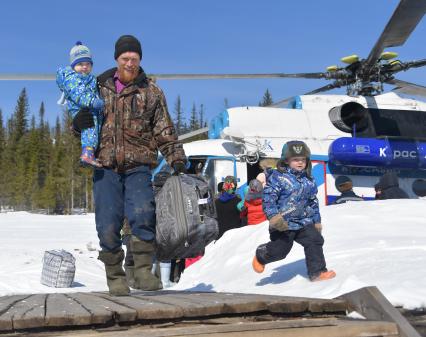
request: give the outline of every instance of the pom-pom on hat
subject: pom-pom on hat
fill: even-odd
[[[91,52],[87,46],[83,45],[81,41],[77,41],[74,47],[73,46],[70,52],[70,65],[72,69],[75,65],[81,62],[89,62],[93,64]]]

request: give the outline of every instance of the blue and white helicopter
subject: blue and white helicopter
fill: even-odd
[[[417,197],[414,191],[426,194],[426,102],[402,97],[398,93],[426,96],[426,87],[396,79],[394,75],[399,72],[426,65],[426,59],[404,62],[396,59],[397,53],[383,52],[385,48],[402,45],[426,13],[426,0],[401,0],[383,32],[366,59],[360,59],[356,54],[341,59],[346,67],[330,66],[326,72],[290,74],[203,74],[169,75],[169,78],[201,79],[230,78],[295,78],[328,79],[332,83],[303,95],[287,99],[268,107],[240,107],[228,109],[211,120],[208,131],[209,139],[183,144],[190,163],[189,171],[194,173],[198,167],[214,189],[229,174],[236,176],[242,188],[261,171],[262,161],[269,158],[279,159],[283,143],[296,139],[305,141],[312,150],[313,174],[319,189],[319,197],[323,204],[330,204],[339,194],[335,187],[334,178],[340,175],[349,176],[353,182],[355,193],[367,199],[374,198],[375,192],[373,187],[385,171],[395,171],[400,179],[400,186],[413,198]],[[319,93],[343,86],[347,87],[347,95],[317,95]],[[391,92],[384,93],[384,83],[396,86]],[[163,162],[155,172],[164,169]]]

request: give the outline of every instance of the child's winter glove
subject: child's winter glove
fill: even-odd
[[[283,216],[280,214],[276,214],[276,215],[272,217],[269,220],[269,226],[279,231],[286,231],[289,229],[288,226],[288,222],[284,220]]]
[[[97,110],[99,111],[103,109],[105,104],[104,105],[104,101],[102,99],[94,98],[92,102],[92,105],[93,109]]]
[[[314,225],[316,230],[321,234],[322,230],[322,224],[320,223],[315,223],[315,225]]]

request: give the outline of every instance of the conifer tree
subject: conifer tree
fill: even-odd
[[[182,108],[180,95],[179,94],[176,100],[174,109],[175,117],[175,126],[177,134],[179,135],[183,133],[184,125],[184,114]]]
[[[3,122],[3,116],[1,108],[0,111],[0,173],[1,171],[0,178],[0,210],[3,208],[4,204],[4,199],[5,197],[3,188],[5,183],[4,176],[3,171],[4,173],[4,156],[6,144],[6,137],[5,130]]]
[[[28,137],[28,165],[25,186],[26,184],[27,203],[32,210],[36,207],[35,203],[36,197],[39,192],[38,175],[40,144],[39,133],[34,116],[32,116],[31,122],[31,126]]]
[[[19,140],[16,146],[16,149],[14,153],[15,170],[15,174],[13,182],[13,204],[16,210],[24,210],[28,209],[30,200],[28,188],[27,184],[28,182],[29,156],[30,153],[29,148],[29,134],[24,134]]]
[[[27,135],[28,129],[27,122],[28,108],[28,100],[25,87],[21,92],[18,98],[14,113],[8,123],[8,142],[6,160],[9,167],[6,172],[7,186],[4,187],[8,194],[9,204],[16,209],[21,210],[28,206],[28,199],[26,187],[26,183],[28,164],[29,151],[28,150],[28,139]]]
[[[204,117],[205,119],[204,114],[204,105],[202,104],[200,104],[199,117],[199,126],[202,128],[206,126],[205,124]]]
[[[6,125],[7,125],[5,132],[6,133],[4,150],[2,154],[1,170],[2,174],[3,182],[1,190],[3,201],[3,205],[9,207],[13,207],[13,187],[15,176],[14,172],[15,166],[15,151],[12,147],[12,136],[14,127],[13,126],[13,115],[7,121]]]
[[[44,185],[47,174],[49,157],[51,152],[52,144],[48,123],[46,123],[44,119],[45,113],[44,102],[41,102],[39,113],[38,136],[39,147],[38,148],[38,185],[41,189]]]
[[[273,104],[273,100],[271,95],[268,89],[266,89],[266,92],[265,92],[261,102],[260,101],[259,106],[265,107]]]
[[[228,99],[226,98],[224,98],[224,110],[227,110],[229,107]]]
[[[3,114],[1,108],[0,111],[0,162],[1,162],[3,151],[4,153],[6,142],[5,144],[6,138],[5,140],[6,135],[5,134],[5,130],[3,122]]]
[[[23,88],[18,98],[18,99],[14,114],[14,127],[13,134],[14,142],[17,144],[22,136],[23,137],[27,130],[27,117],[29,108],[28,104],[28,100],[25,87]]]
[[[199,127],[197,116],[197,114],[195,102],[194,102],[192,107],[189,124],[189,131],[193,131],[198,129]]]

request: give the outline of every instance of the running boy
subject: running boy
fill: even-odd
[[[60,104],[66,99],[69,113],[74,118],[81,108],[86,108],[90,109],[94,117],[94,127],[82,130],[81,135],[82,152],[80,157],[80,161],[83,165],[87,165],[100,168],[101,164],[95,159],[95,151],[98,144],[100,128],[102,124],[102,110],[104,106],[103,100],[99,97],[97,89],[97,82],[95,76],[91,74],[93,63],[90,50],[79,41],[70,51],[70,66],[61,68],[57,71],[56,80],[58,86],[63,93]]]
[[[277,164],[277,169],[268,169],[266,173],[266,185],[263,192],[263,210],[269,220],[270,242],[260,245],[257,249],[252,264],[254,270],[259,273],[263,272],[266,264],[284,259],[290,251],[295,241],[304,247],[308,275],[311,281],[319,281],[334,278],[336,272],[327,270],[322,247],[324,240],[321,234],[322,228],[317,195],[317,188],[311,174],[310,150],[303,141],[290,141],[283,146],[281,159]]]

